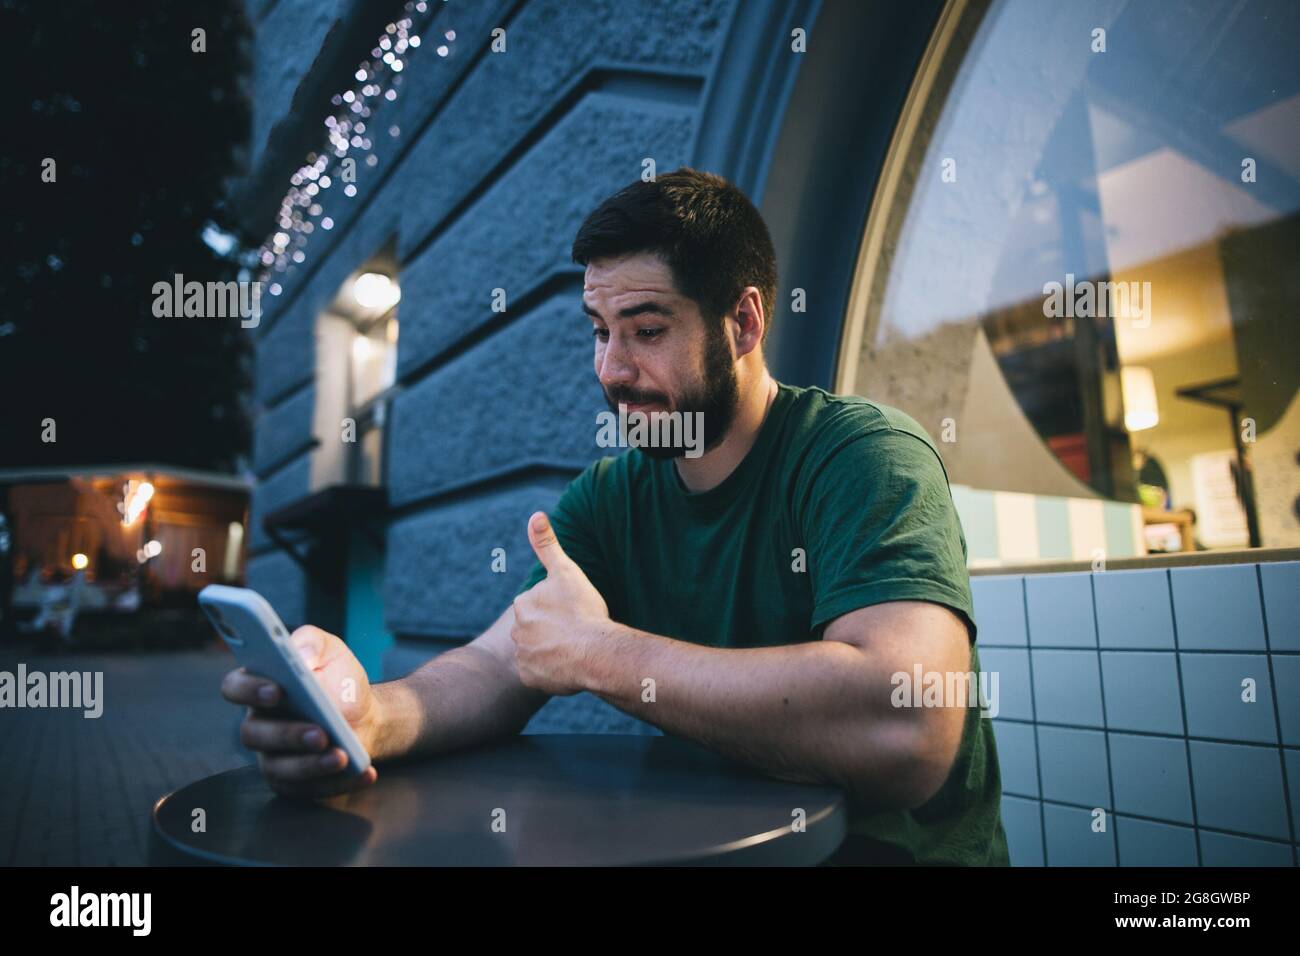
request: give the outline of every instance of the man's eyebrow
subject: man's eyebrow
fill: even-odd
[[[669,318],[675,318],[675,313],[666,306],[650,300],[620,309],[617,317],[628,318],[643,314],[654,314]],[[598,312],[584,301],[582,305],[584,312],[595,318],[601,318]]]

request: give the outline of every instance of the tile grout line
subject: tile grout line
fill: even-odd
[[[1183,726],[1183,737],[1193,821],[1198,867],[1204,867],[1203,853],[1201,843],[1201,831],[1198,814],[1192,757],[1190,747],[1191,740],[1188,734],[1185,694],[1181,665],[1181,656],[1178,621],[1171,569],[1165,568],[1165,576],[1171,616],[1171,624],[1173,632],[1175,665],[1178,679],[1180,709]]]
[[[1178,740],[1189,739],[1194,742],[1209,743],[1232,746],[1248,749],[1259,748],[1274,750],[1279,749],[1275,742],[1267,741],[1247,740],[1239,738],[1219,738],[1196,735],[1188,735],[1162,731],[1138,729],[1117,726],[1113,729],[1115,733],[1149,738]],[[1041,726],[1065,729],[1098,731],[1101,726],[1076,723],[1067,723],[1055,721],[1038,721]],[[1027,724],[1034,722],[1023,718],[1007,717],[998,716],[997,721],[1004,723]],[[1300,745],[1283,746],[1284,750],[1300,752]]]
[[[1274,674],[1270,632],[1262,578],[1262,565],[1256,563],[1255,572],[1259,609],[1265,644],[1265,653],[1270,683],[1278,756],[1280,766],[1284,805],[1286,812],[1291,844],[1292,866],[1297,865],[1296,827],[1291,801],[1290,787],[1284,749],[1284,739],[1280,717],[1280,707],[1278,701],[1278,685]]]
[[[1112,844],[1115,855],[1115,864],[1118,869],[1122,864],[1118,840],[1118,827],[1116,802],[1113,781],[1113,764],[1110,747],[1109,717],[1107,711],[1104,684],[1104,668],[1102,660],[1095,585],[1096,571],[1089,573],[1089,582],[1094,638],[1096,642],[1096,651],[1102,712],[1102,732],[1107,764],[1107,776],[1110,816],[1115,825],[1112,830]]]
[[[1025,577],[1020,575],[1017,582],[1020,592],[1022,621],[1026,637],[1026,656],[1029,675],[1029,685],[1031,700],[1031,715],[1033,723],[1034,747],[1038,793],[1038,805],[1043,866],[1049,866],[1048,847],[1045,822],[1045,801],[1042,782],[1041,753],[1034,681],[1032,646],[1029,631],[1029,620],[1027,604],[1027,589]]]
[[[1236,649],[1194,648],[1182,653],[1193,655],[1240,655],[1244,653],[1252,653],[1252,649]],[[1157,646],[1143,647],[1113,647],[1109,646],[1104,648],[1107,652],[1123,654],[1130,653],[1144,653],[1169,652],[1169,648]],[[1036,649],[1045,650],[1080,650],[1080,645],[1041,645]],[[991,643],[985,646],[991,649],[1018,649],[1023,645]],[[1300,657],[1300,651],[1277,650],[1272,653],[1279,657]]]
[[[1286,848],[1290,846],[1285,837],[1271,837],[1247,831],[1215,826],[1204,826],[1205,832],[1227,835]],[[1194,827],[1187,822],[1132,812],[1125,812],[1122,816],[1129,819],[1139,820],[1189,830]],[[1064,800],[1049,798],[1042,802],[1067,809],[1088,810],[1092,808],[1080,803],[1074,803]],[[1013,798],[1025,800],[1029,798],[1022,795],[1010,794]]]

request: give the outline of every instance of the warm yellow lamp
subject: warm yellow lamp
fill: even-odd
[[[1125,426],[1130,433],[1155,427],[1159,421],[1157,399],[1153,374],[1149,368],[1138,366],[1126,366],[1121,368],[1121,386],[1125,416]]]

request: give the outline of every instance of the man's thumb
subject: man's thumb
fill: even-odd
[[[549,572],[554,571],[563,565],[570,563],[570,560],[563,550],[545,513],[537,512],[531,516],[528,526],[529,540],[538,559]]]
[[[304,665],[311,669],[315,669],[321,662],[325,655],[329,634],[321,629],[310,625],[302,625],[291,634],[290,641],[297,652]]]

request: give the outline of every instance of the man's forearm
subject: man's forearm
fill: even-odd
[[[404,678],[372,686],[380,709],[380,725],[371,756],[376,762],[401,757],[433,754],[477,745],[519,732],[533,711],[521,694],[511,692],[512,677],[495,657],[471,644],[441,654]]]
[[[594,643],[587,663],[588,689],[623,711],[785,780],[836,783],[865,801],[895,806],[907,802],[905,783],[918,729],[915,718],[890,705],[891,674],[877,673],[869,658],[856,648],[839,641],[817,641],[770,648],[719,649],[684,642],[615,624],[609,633]]]

